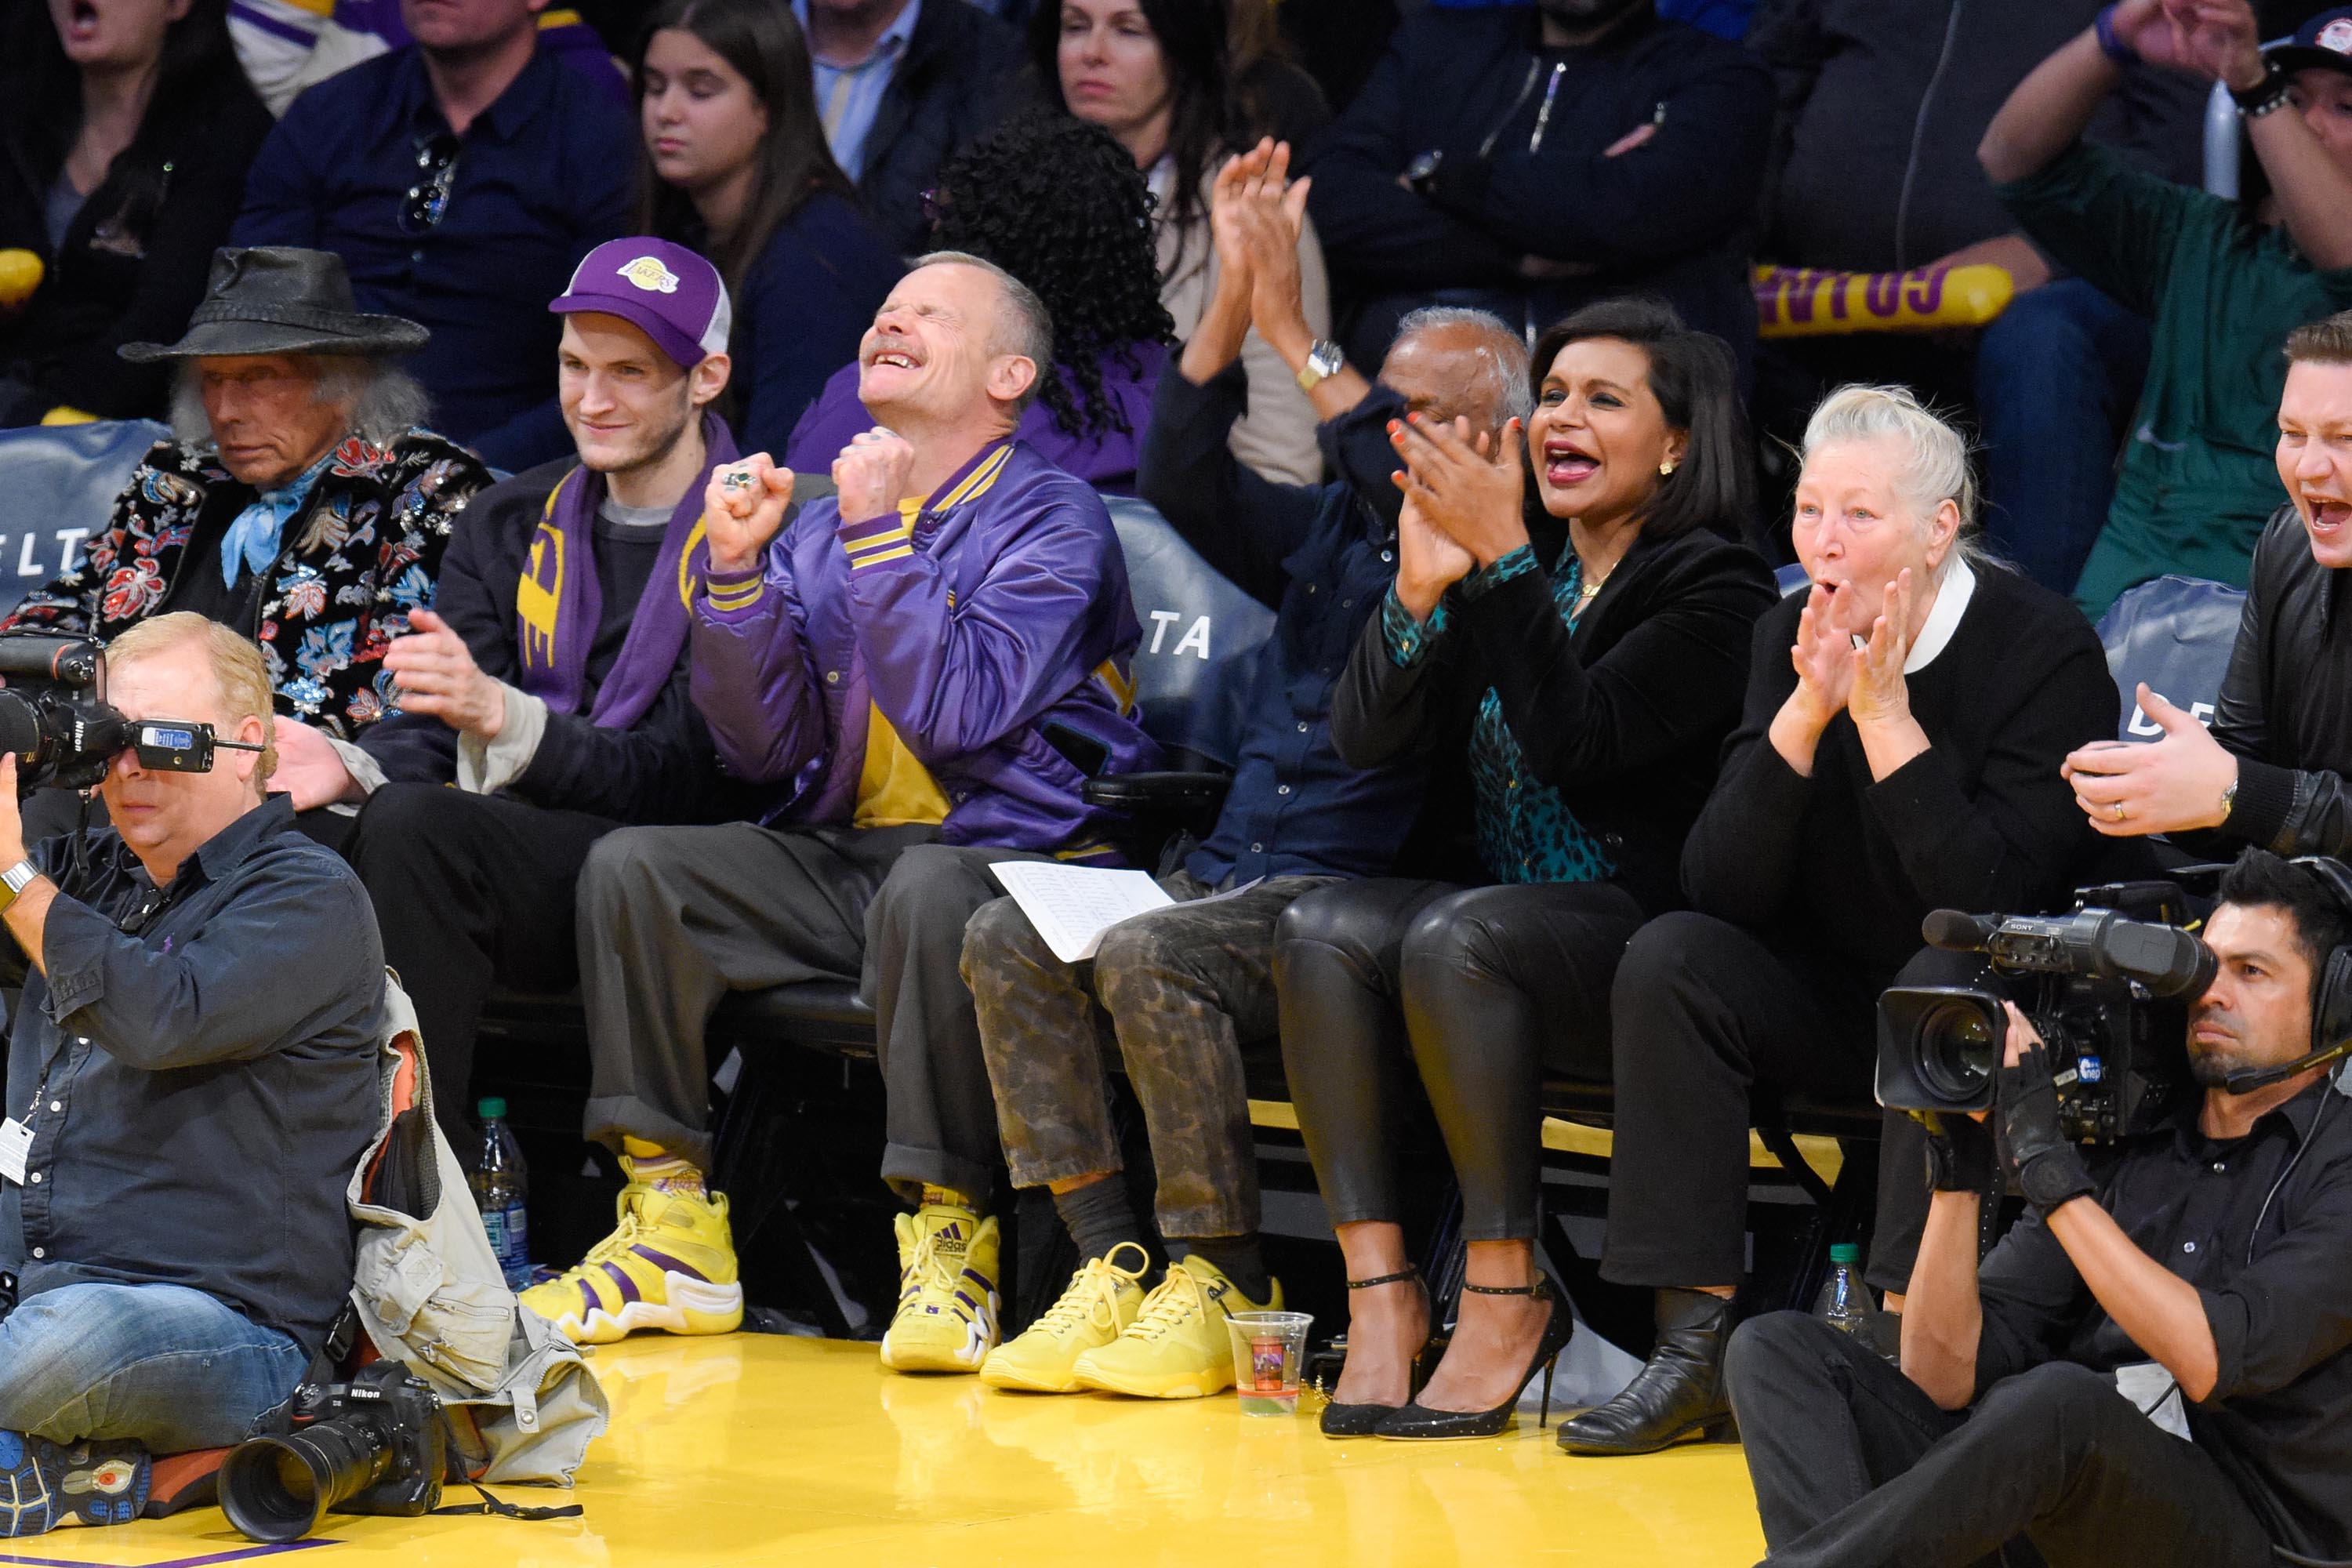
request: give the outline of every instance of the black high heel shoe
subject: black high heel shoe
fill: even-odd
[[[1374,1435],[1385,1439],[1411,1440],[1483,1437],[1498,1434],[1512,1419],[1521,1393],[1539,1370],[1545,1376],[1538,1426],[1548,1423],[1549,1392],[1558,1356],[1572,1337],[1575,1321],[1563,1290],[1547,1276],[1525,1287],[1500,1288],[1465,1283],[1463,1289],[1475,1294],[1534,1297],[1549,1301],[1550,1312],[1528,1369],[1507,1401],[1487,1411],[1457,1412],[1431,1409],[1415,1401],[1395,1411],[1374,1428]]]
[[[1369,1436],[1386,1418],[1404,1407],[1370,1403],[1327,1404],[1319,1418],[1320,1432],[1328,1437],[1339,1438]],[[1425,1384],[1446,1341],[1433,1332],[1413,1359],[1410,1373],[1408,1400],[1418,1394]],[[1411,1280],[1419,1282],[1422,1275],[1416,1267],[1401,1271],[1347,1283],[1350,1291]],[[1427,1303],[1427,1291],[1423,1285],[1423,1299]]]

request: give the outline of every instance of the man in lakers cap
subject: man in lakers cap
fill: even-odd
[[[472,1054],[480,1010],[493,986],[562,993],[574,984],[573,887],[591,844],[618,826],[722,821],[740,809],[715,766],[712,742],[687,691],[688,603],[708,570],[701,507],[711,471],[738,458],[730,430],[710,407],[728,384],[730,303],[716,268],[695,251],[655,238],[622,237],[594,247],[549,309],[563,318],[558,357],[560,402],[577,455],[524,471],[481,492],[457,523],[435,603],[386,653],[397,699],[345,793],[366,799],[349,853],[369,889],[387,940],[386,957],[415,997],[445,1131],[464,1149]]]

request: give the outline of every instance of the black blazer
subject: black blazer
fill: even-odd
[[[47,269],[41,287],[20,316],[0,326],[0,372],[34,395],[19,418],[64,404],[109,419],[163,415],[170,372],[166,365],[132,365],[114,353],[126,341],[173,342],[181,336],[204,289],[214,249],[224,243],[239,206],[247,166],[272,126],[270,117],[240,72],[231,68],[173,111],[156,110],[77,212],[58,253],[51,255],[45,230],[46,201],[58,170],[42,167],[22,145],[0,145],[0,247],[33,249]]]
[[[1524,573],[1468,603],[1448,595],[1451,629],[1412,669],[1399,668],[1388,654],[1378,616],[1359,640],[1333,701],[1333,741],[1346,761],[1366,768],[1434,747],[1441,756],[1461,757],[1486,689],[1495,689],[1528,770],[1561,793],[1573,815],[1605,843],[1619,865],[1617,880],[1652,914],[1679,906],[1682,842],[1712,787],[1722,742],[1739,714],[1756,622],[1776,597],[1772,576],[1755,553],[1703,529],[1664,538],[1643,533],[1570,631],[1554,602],[1549,572]],[[1560,559],[1558,529],[1535,541],[1539,558]]]

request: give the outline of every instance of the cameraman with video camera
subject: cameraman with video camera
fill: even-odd
[[[1974,1564],[2021,1539],[2049,1564],[2221,1567],[2352,1558],[2352,1116],[2320,1059],[2352,1032],[2352,873],[2336,862],[2292,862],[2250,848],[2225,875],[2205,937],[2219,967],[2189,1012],[2188,1063],[2201,1090],[2154,1129],[2126,1138],[2099,1178],[2060,1131],[2061,1084],[2036,1030],[2012,1004],[1991,1106],[2001,1138],[1980,1118],[1927,1113],[1935,1195],[1911,1281],[1899,1373],[1866,1345],[1806,1315],[1784,1312],[1749,1321],[1733,1338],[1727,1374],[1773,1565]],[[1980,1194],[1992,1184],[1997,1148],[2032,1206],[1979,1267]]]
[[[150,1456],[230,1445],[294,1390],[353,1282],[354,1245],[344,1187],[377,1128],[376,1054],[386,992],[377,925],[355,873],[298,830],[288,796],[264,795],[275,760],[270,677],[258,647],[236,632],[190,612],[144,619],[112,641],[100,693],[71,727],[41,730],[14,681],[0,704],[0,917],[34,966],[13,1017],[0,1137],[0,1536],[31,1535],[68,1522],[120,1523],[139,1517],[153,1475]],[[18,805],[19,765],[39,772],[58,763],[94,772],[113,826],[26,847]]]

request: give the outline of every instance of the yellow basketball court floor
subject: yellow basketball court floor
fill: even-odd
[[[881,1371],[872,1345],[741,1334],[691,1342],[649,1335],[597,1351],[593,1362],[613,1402],[613,1419],[569,1499],[546,1489],[503,1489],[517,1503],[582,1502],[584,1518],[540,1523],[475,1518],[399,1520],[331,1516],[324,1543],[259,1549],[232,1531],[216,1508],[110,1530],[73,1529],[0,1545],[0,1564],[175,1568],[289,1560],[304,1568],[514,1564],[514,1568],[678,1568],[700,1564],[851,1565],[855,1568],[1138,1568],[1198,1564],[1226,1568],[1513,1568],[1525,1562],[1675,1568],[1748,1568],[1763,1552],[1738,1449],[1712,1444],[1634,1460],[1570,1459],[1524,1415],[1519,1431],[1493,1440],[1422,1445],[1323,1439],[1309,1418],[1247,1418],[1232,1398],[1160,1404],[1097,1396],[1024,1396],[982,1389],[973,1378],[908,1378]]]

